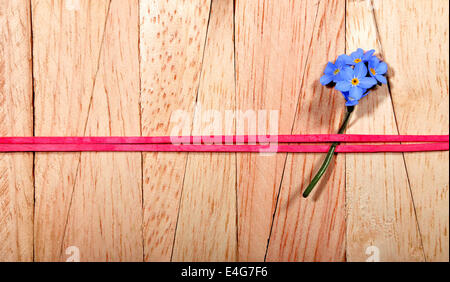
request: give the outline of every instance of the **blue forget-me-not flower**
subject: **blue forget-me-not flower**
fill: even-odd
[[[376,50],[371,50],[367,52],[360,48],[349,55],[343,55],[339,56],[335,63],[329,62],[320,81],[324,85],[333,86],[342,93],[346,101],[346,113],[339,129],[338,134],[343,134],[347,126],[351,114],[354,110],[355,106],[359,103],[360,99],[369,94],[369,90],[376,85],[378,81],[382,83],[387,83],[385,76],[387,69],[386,63],[382,62],[373,55]],[[333,142],[329,149],[324,161],[316,174],[312,179],[310,183],[303,192],[303,196],[307,198],[325,172],[331,162],[332,159],[339,142]]]
[[[369,74],[378,81],[384,84],[388,84],[385,76],[383,76],[387,71],[387,65],[385,62],[381,62],[378,58],[374,57],[368,62],[368,66]]]
[[[325,69],[324,74],[320,79],[320,81],[322,85],[326,85],[332,82],[337,82],[342,79],[341,78],[342,69],[350,67],[344,62],[343,55],[341,55],[336,61],[334,64],[330,62],[329,61]]]
[[[346,106],[352,106],[356,105],[363,96],[367,92],[369,88],[373,87],[376,83],[375,79],[371,77],[366,77],[367,73],[367,69],[364,63],[360,62],[361,63],[356,64],[355,69],[349,68],[344,69],[341,75],[342,80],[337,82],[335,88],[343,93],[348,91],[347,101]]]
[[[326,67],[323,75],[320,79],[321,85],[335,85],[335,88],[342,93],[346,101],[346,106],[354,106],[358,104],[359,100],[368,94],[370,89],[376,85],[378,81],[385,84],[387,83],[385,76],[387,72],[387,64],[379,60],[374,54],[375,50],[365,51],[359,47],[357,50],[349,55],[344,54],[339,56],[335,63],[329,62]]]
[[[359,47],[356,51],[351,53],[350,56],[346,55],[341,56],[344,60],[346,64],[351,65],[355,65],[361,62],[367,62],[374,57],[373,55],[375,51],[373,49],[366,52],[364,52],[364,50],[360,48]]]

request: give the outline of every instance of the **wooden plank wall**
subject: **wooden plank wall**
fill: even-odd
[[[139,95],[138,32],[138,1],[81,1],[80,6],[70,9],[59,1],[37,1],[33,3],[33,21],[37,27],[33,29],[36,135],[48,136],[53,135],[84,135],[93,136],[124,135],[131,136],[140,135]],[[42,153],[36,155],[35,167],[36,185],[35,250],[36,260],[62,260],[66,257],[65,250],[72,245],[78,247],[82,260],[142,260],[142,212],[135,206],[142,206],[141,183],[141,154],[107,153]]]
[[[414,209],[414,205],[409,186],[407,172],[402,154],[384,153],[380,154],[346,154],[346,209],[347,221],[347,260],[352,261],[363,261],[367,258],[366,249],[376,247],[381,261],[422,261],[424,257]],[[371,93],[356,107],[352,122],[346,133],[377,134],[399,134],[388,86],[384,85]],[[347,23],[346,44],[347,50],[355,50],[359,47],[367,49],[373,48],[378,50],[377,56],[384,58],[383,48],[378,38],[376,22],[373,13],[374,8],[361,1],[347,1]]]
[[[448,134],[449,35],[448,0],[332,0],[328,1],[198,0],[103,0],[99,1],[79,0],[11,0],[0,2],[0,136],[130,136],[251,133],[252,114],[256,116],[257,133],[299,134],[336,132],[344,113],[344,100],[339,92],[320,86],[319,79],[327,61],[357,48],[374,49],[389,64],[389,85],[381,87],[363,99],[353,115],[347,133],[388,134]],[[309,198],[303,199],[300,194],[323,160],[324,154],[166,153],[0,153],[0,261],[317,261],[449,261],[449,195],[448,152],[426,153],[338,154],[323,180]],[[275,126],[267,121],[271,110],[278,114]],[[257,110],[267,110],[266,117]]]
[[[385,58],[391,67],[390,78],[390,89],[400,134],[449,134],[449,10],[448,1],[408,1],[404,0],[395,2],[384,0],[379,2],[374,14],[378,24],[380,40]],[[449,151],[428,153],[404,153],[404,159],[408,173],[408,179],[413,198],[426,261],[449,261]]]
[[[235,21],[236,25],[236,71],[237,109],[244,113],[249,110],[257,115],[257,110],[275,110],[278,114],[278,128],[272,130],[269,126],[258,130],[258,134],[272,133],[291,134],[294,117],[298,102],[302,79],[310,48],[314,21],[317,14],[318,1],[298,1],[294,2],[284,1],[236,1]],[[272,224],[273,214],[275,210],[283,172],[286,160],[286,154],[267,155],[253,154],[238,154],[237,159],[238,220],[239,226],[238,238],[239,242],[239,261],[263,261],[265,257]],[[238,134],[251,133],[242,129]],[[259,116],[263,123],[267,118]]]
[[[236,187],[236,154],[190,153],[188,157],[184,179],[173,257],[173,261],[237,261]],[[203,58],[201,77],[198,89],[192,135],[235,135],[234,118],[224,119],[227,111],[234,111],[235,107],[234,51],[233,38],[233,1],[212,1],[207,36]]]
[[[28,1],[1,1],[0,6],[0,136],[33,136],[33,128],[32,73],[31,56],[31,29],[30,6]],[[33,196],[34,192],[33,185],[33,153],[9,153],[0,155],[0,261],[33,261],[33,207],[34,203]]]
[[[149,1],[140,1],[141,97],[142,119],[142,136],[179,134],[183,133],[189,135],[192,130],[192,123],[202,67],[205,40],[208,26],[210,7],[210,0],[188,1]],[[187,153],[143,153],[143,196],[144,222],[143,226],[144,238],[144,260],[149,261],[171,261],[187,161]],[[173,113],[180,112],[179,118],[176,114],[171,120]],[[178,126],[182,128],[181,132],[177,131]]]
[[[49,136],[54,135],[67,136],[84,135],[88,113],[90,96],[92,94],[108,7],[107,1],[97,2],[92,6],[87,2],[83,2],[75,9],[67,9],[64,2],[54,1],[32,1],[33,41],[33,76],[34,81],[35,135]],[[61,260],[64,253],[62,249],[64,242],[65,227],[67,223],[81,156],[81,153],[37,153],[35,159],[35,209],[34,244],[36,261],[48,261]]]
[[[320,184],[313,195],[306,199],[301,196],[302,191],[313,176],[318,167],[323,160],[323,156],[316,154],[289,154],[285,166],[278,203],[269,244],[267,256],[267,261],[345,261],[345,225],[344,202],[345,187],[344,170],[344,157],[338,155],[326,176],[328,180]],[[315,12],[312,30],[312,35],[303,72],[303,77],[298,100],[298,104],[292,129],[292,134],[321,133],[333,133],[338,126],[344,109],[343,102],[338,92],[322,87],[318,80],[323,72],[323,60],[333,60],[337,55],[344,53],[345,23],[345,2],[338,0],[329,2],[321,1],[314,6]]]

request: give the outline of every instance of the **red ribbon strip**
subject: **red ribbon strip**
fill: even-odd
[[[400,152],[439,151],[449,150],[449,135],[356,135],[320,134],[318,135],[287,135],[265,136],[193,136],[175,137],[171,136],[151,137],[0,137],[0,152],[79,152],[83,151],[110,152],[230,152],[303,152],[315,153],[327,152],[331,145],[279,145],[273,142],[283,143],[316,142],[433,142],[422,144],[394,144],[372,145],[338,145],[335,152],[348,153]],[[200,144],[201,142],[216,141],[219,139],[223,142],[237,143],[241,142],[246,143],[250,142],[271,143],[267,145],[210,145]],[[200,143],[196,145],[186,144],[177,145],[172,143],[173,141],[187,143]]]
[[[330,142],[355,142],[359,143],[368,142],[449,142],[449,135],[369,135],[347,134],[312,134],[308,135],[245,135],[189,136],[163,136],[141,137],[118,137],[120,136],[106,137],[0,137],[0,144],[171,144],[174,142],[186,144],[207,143],[247,143],[251,142],[266,143],[272,142],[285,143],[307,143]]]
[[[327,152],[331,145],[235,145],[183,145],[161,144],[0,144],[0,152],[84,152],[88,151],[93,152],[264,152],[271,153],[269,152],[316,153]],[[438,143],[418,144],[384,145],[337,145],[336,152],[344,153],[363,153],[386,152],[412,152],[435,151],[444,151],[449,150],[449,143],[439,142]]]

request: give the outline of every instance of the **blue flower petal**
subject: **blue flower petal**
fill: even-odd
[[[372,56],[369,60],[368,62],[370,67],[375,68],[377,67],[380,61],[376,56]]]
[[[371,77],[375,77],[376,74],[376,68],[378,64],[378,62],[372,59],[372,60],[369,61],[368,66],[368,71]],[[374,71],[375,73],[373,73]]]
[[[358,79],[361,78],[365,77],[367,73],[367,69],[364,63],[361,62],[355,65],[354,73],[354,76],[358,78]]]
[[[343,61],[345,64],[350,65],[354,64],[353,61],[353,59],[349,56],[345,54],[344,54],[338,57],[338,61],[339,59]]]
[[[345,67],[345,68],[341,70],[340,75],[341,79],[343,80],[350,81],[354,76],[354,70],[350,67]]]
[[[346,58],[349,58],[351,61],[351,59],[348,55],[344,54],[343,54],[339,56],[338,57],[336,60],[335,65],[338,66],[344,64],[345,64]]]
[[[383,75],[377,74],[375,77],[378,81],[384,84],[387,84],[386,76],[385,78]]]
[[[362,60],[367,62],[368,61],[374,56],[371,55],[373,55],[375,51],[376,50],[372,49],[368,51],[363,55]]]
[[[344,96],[344,97],[347,102],[348,100],[348,98],[349,92],[347,91],[343,92],[340,93]]]
[[[343,81],[341,74],[340,72],[339,74],[335,75],[333,79],[333,82],[338,83],[336,82]]]
[[[323,75],[320,79],[320,83],[323,85],[327,85],[332,81],[334,76],[331,74],[327,74]]]
[[[365,54],[364,53],[363,49],[359,48],[355,51],[356,52],[351,53],[351,56],[353,60],[357,58],[363,58],[361,57]]]
[[[358,104],[359,100],[346,100],[348,101],[344,104],[347,106],[354,106]]]
[[[352,84],[348,81],[339,81],[338,83],[337,81],[335,88],[340,91],[343,92],[349,91],[352,87]]]
[[[368,89],[375,85],[377,83],[375,79],[371,77],[363,77],[359,79],[359,84],[358,86],[362,87],[360,88]]]
[[[386,73],[388,68],[386,63],[385,62],[381,62],[376,66],[375,70],[377,74],[384,74]]]
[[[351,87],[350,91],[349,92],[349,99],[352,98],[350,99],[358,100],[362,98],[363,92],[362,88],[358,87]]]
[[[325,69],[324,73],[327,74],[333,74],[333,73],[335,69],[335,65],[333,63],[329,62],[328,63]]]

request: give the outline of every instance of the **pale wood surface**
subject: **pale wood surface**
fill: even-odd
[[[347,261],[365,261],[369,255],[365,251],[372,246],[378,248],[380,261],[420,261],[424,260],[422,245],[418,228],[405,165],[402,154],[383,153],[379,154],[346,154],[346,207],[347,229]],[[346,133],[371,134],[398,134],[397,126],[388,87],[383,85],[363,98],[356,108]],[[378,50],[377,56],[384,59],[383,46],[380,46],[373,9],[364,2],[347,0],[346,35],[346,47],[348,55],[359,47],[367,50],[374,49]]]
[[[32,77],[31,54],[31,39],[30,6],[28,1],[0,1],[0,136],[33,136]],[[33,153],[9,153],[0,155],[0,261],[33,261],[33,207],[34,203],[33,194]]]
[[[84,135],[89,106],[90,96],[93,90],[108,7],[108,1],[98,1],[91,3],[85,1],[81,2],[78,10],[67,9],[62,1],[32,1],[33,41],[33,70],[35,98],[34,102],[35,114],[35,136],[69,136]],[[65,254],[62,248],[67,220],[81,154],[77,153],[37,153],[35,159],[35,202],[34,239],[35,261],[60,261]]]
[[[380,35],[380,39],[384,52],[384,56],[390,67],[389,78],[391,94],[398,123],[399,134],[449,134],[449,2],[440,0],[400,1],[394,1],[383,0],[378,3],[375,13]],[[426,261],[449,261],[449,152],[433,152],[429,154],[423,153],[406,153],[405,158],[407,170],[422,238]]]
[[[345,102],[340,93],[320,85],[319,80],[327,61],[357,48],[374,49],[389,64],[389,86],[380,87],[361,101],[352,117],[347,133],[394,134],[448,134],[448,97],[449,63],[448,0],[301,1],[225,0],[111,0],[92,1],[84,0],[8,0],[0,3],[0,136],[68,136],[97,135],[148,136],[163,135],[269,133],[286,134],[335,133],[343,116]],[[323,154],[299,154],[99,153],[35,153],[33,180],[33,154],[0,153],[0,261],[66,261],[77,247],[82,261],[366,261],[377,248],[380,261],[449,261],[448,152],[428,153],[400,154],[337,154],[329,171],[308,199],[301,198],[301,193],[323,160]],[[259,110],[278,110],[277,128],[271,127],[265,116],[259,116],[260,128],[254,133],[239,118],[257,116]],[[211,116],[202,116],[213,109],[223,125],[211,132]],[[227,110],[238,110],[238,119],[227,116]]]
[[[345,189],[344,166],[344,156],[338,155],[333,162],[330,170],[309,198],[305,199],[300,195],[307,184],[314,175],[323,159],[323,154],[289,154],[287,158],[281,185],[281,189],[267,253],[266,261],[343,261],[345,257],[345,228],[344,199]],[[317,6],[311,42],[307,52],[307,60],[304,72],[292,134],[323,133],[335,133],[339,125],[345,107],[344,100],[337,91],[333,91],[320,85],[319,80],[327,60],[333,60],[338,55],[344,53],[345,37],[345,2],[340,0],[334,1],[323,1]]]
[[[173,261],[235,261],[237,257],[236,190],[236,153],[219,154],[211,153],[192,153],[188,155],[174,248]],[[234,112],[235,102],[234,56],[233,35],[233,1],[213,1],[212,3],[199,88],[193,126],[192,135],[233,135],[235,131],[232,115],[229,119],[224,119],[227,111]]]
[[[142,216],[141,153],[125,153],[82,153],[76,178],[64,235],[63,250],[73,245],[79,248],[81,261],[142,261],[143,256],[142,237]],[[139,93],[138,13],[138,0],[131,1],[111,1],[105,27],[97,72],[94,85],[85,133],[88,136],[140,136]]]
[[[167,1],[141,0],[140,5],[140,39],[142,132],[142,136],[169,135],[178,135],[182,132],[174,132],[181,121],[185,121],[183,134],[189,135],[192,129],[192,122],[201,71],[204,47],[210,8],[210,0],[188,1],[175,0]],[[144,260],[149,261],[167,261],[171,259],[187,159],[187,153],[143,153],[143,203],[144,221],[143,225],[144,245]],[[171,121],[171,115],[177,111],[182,111],[188,115],[179,120],[175,119]]]
[[[235,18],[236,48],[236,70],[237,110],[244,113],[249,110],[256,114],[258,110],[278,110],[278,128],[262,127],[252,134],[265,134],[274,133],[287,134],[291,133],[295,110],[297,105],[301,84],[311,40],[314,23],[317,12],[317,1],[244,1],[238,0],[236,4]],[[275,210],[286,154],[266,155],[241,153],[237,155],[237,174],[238,218],[239,228],[238,235],[239,261],[260,261],[264,260],[272,222],[273,214]],[[238,127],[237,134],[250,133],[247,128]],[[266,121],[264,117],[260,117],[264,125]]]
[[[77,10],[68,9],[63,2],[37,1],[33,4],[33,21],[38,27],[34,29],[34,62],[36,126],[36,135],[139,135],[139,79],[138,56],[138,2],[81,1]],[[45,153],[36,155],[36,197],[35,248],[36,260],[65,260],[67,246],[79,247],[81,260],[106,260],[117,261],[142,260],[141,211],[135,207],[141,207],[141,163],[140,154],[69,153],[65,154]]]

